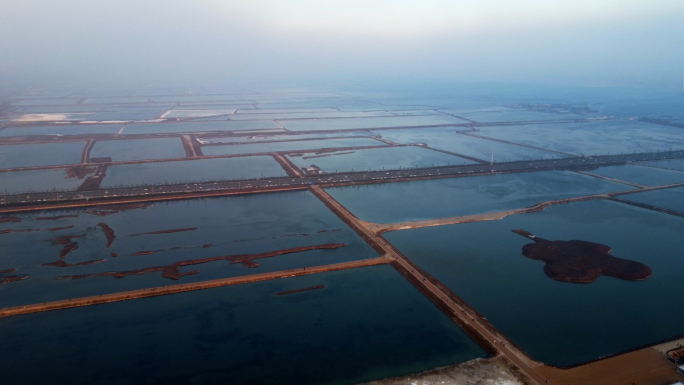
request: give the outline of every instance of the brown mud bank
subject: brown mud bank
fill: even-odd
[[[291,290],[287,291],[283,291],[275,294],[279,296],[297,293],[307,291],[326,288],[325,287],[324,285],[317,285],[315,286],[298,289]]]
[[[325,244],[279,250],[258,254],[247,254],[227,256],[221,256],[201,259],[180,261],[169,265],[152,267],[135,270],[116,272],[106,272],[94,274],[60,276],[56,279],[69,279],[73,280],[94,277],[112,276],[116,278],[121,278],[131,275],[140,275],[155,272],[162,272],[162,277],[177,280],[186,275],[191,275],[198,274],[200,270],[194,270],[182,273],[180,271],[180,267],[207,263],[220,260],[228,260],[234,264],[241,263],[246,267],[252,268],[260,265],[253,260],[258,259],[275,257],[281,255],[315,250],[330,249],[334,249],[347,246],[343,243],[329,243]]]
[[[57,220],[65,218],[76,218],[80,216],[76,214],[77,215],[67,215],[51,216],[47,216],[37,217],[34,219],[39,220]]]
[[[113,244],[114,241],[116,237],[114,230],[106,224],[104,223],[98,223],[98,226],[100,226],[104,232],[106,236],[107,240],[107,248],[110,248]]]
[[[143,233],[132,234],[128,235],[129,237],[136,236],[146,235],[163,234],[182,232],[191,231],[197,230],[196,226],[191,228],[174,229],[155,231]]]
[[[153,205],[153,203],[140,202],[142,203],[117,204],[111,205],[107,205],[92,207],[84,210],[85,213],[94,215],[99,216],[106,216],[116,214],[120,212],[133,210],[138,209],[143,209],[149,207]]]
[[[16,267],[11,269],[1,270],[0,273],[0,285],[6,284],[19,281],[26,279],[30,277],[30,275],[14,275],[10,274],[13,273],[17,271]],[[5,275],[8,274],[10,275]]]
[[[579,240],[561,241],[550,241],[536,236],[524,230],[512,230],[518,234],[532,240],[536,243],[526,244],[522,250],[522,254],[528,258],[545,262],[544,271],[550,278],[563,282],[582,283],[593,283],[602,275],[609,276],[625,280],[640,281],[649,278],[652,274],[651,268],[639,262],[623,259],[610,255],[612,249],[606,245]]]
[[[93,260],[81,262],[73,264],[70,264],[62,260],[58,260],[54,262],[43,264],[42,266],[66,267],[81,266],[89,265],[106,261],[106,259],[101,259],[97,260]]]
[[[69,226],[60,227],[54,228],[48,228],[42,229],[44,228],[34,229],[18,229],[0,230],[0,234],[16,233],[21,232],[30,232],[45,231],[49,231],[53,232],[55,231],[59,231],[72,228],[75,226],[71,225]]]
[[[17,222],[21,222],[21,219],[17,217],[13,216],[7,216],[5,217],[0,217],[0,224],[4,223]]]

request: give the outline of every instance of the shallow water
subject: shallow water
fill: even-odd
[[[418,372],[486,356],[483,350],[435,306],[390,266],[372,267],[183,293],[158,297],[0,319],[0,334],[3,344],[0,360],[4,379],[10,383],[38,383],[43,382],[81,384],[106,383],[165,384],[188,383],[262,384],[350,384]],[[324,284],[325,288],[280,296],[275,293]]]
[[[684,182],[684,172],[665,170],[647,167],[643,167],[631,165],[625,165],[623,166],[618,166],[602,167],[596,170],[588,171],[594,174],[648,186],[656,186],[680,183]]]
[[[684,130],[679,128],[663,126],[637,121],[600,121],[588,123],[551,123],[547,124],[495,127],[482,127],[478,134],[484,136],[535,146],[547,149],[585,156],[641,152],[669,151],[684,148]]]
[[[684,269],[684,219],[610,201],[589,201],[550,207],[542,212],[510,216],[501,220],[416,229],[388,233],[384,236],[410,259],[447,286],[535,359],[557,366],[572,365],[684,334],[684,308],[673,302],[673,288],[679,287]],[[555,281],[544,274],[542,262],[522,257],[521,248],[530,240],[513,233],[512,229],[523,229],[548,240],[567,240],[576,239],[605,244],[613,248],[612,255],[646,264],[653,270],[653,276],[637,283],[604,276],[589,284],[578,284]]]
[[[405,130],[387,130],[377,131],[383,138],[400,144],[425,143],[430,147],[472,157],[486,161],[491,161],[493,152],[494,162],[505,162],[523,160],[532,160],[556,158],[564,158],[566,155],[509,144],[465,135],[456,133],[457,130],[463,131],[463,129],[445,128],[435,129]],[[478,136],[481,132],[472,132]]]
[[[260,178],[267,177],[287,176],[287,174],[273,158],[268,156],[251,157],[206,159],[138,164],[112,166],[108,168],[106,176],[103,180],[101,187],[105,188],[125,186],[152,185],[187,183]]]
[[[13,232],[0,235],[0,247],[3,251],[0,261],[0,270],[18,268],[16,274],[30,274],[31,278],[0,286],[0,307],[12,306],[180,283],[192,282],[372,258],[378,255],[336,216],[308,191],[279,193],[169,202],[103,216],[94,215],[91,210],[51,211],[17,215],[23,222],[0,224],[0,230],[41,229],[75,227],[56,231]],[[344,243],[348,246],[333,249],[313,250],[254,260],[260,265],[252,268],[222,260],[180,268],[182,272],[199,270],[199,274],[183,276],[180,280],[163,279],[161,271],[116,278],[111,276],[93,277],[75,280],[57,280],[57,276],[133,270],[170,264],[180,261],[240,254],[251,254],[327,243]],[[59,254],[64,245],[53,245],[56,236],[84,235],[73,240],[80,246],[62,259],[69,264],[102,259],[106,261],[89,265],[66,267],[40,266],[59,260]],[[107,248],[107,238],[98,223],[105,223],[114,230],[116,237],[111,248]],[[198,230],[163,234],[131,235],[165,230],[196,228]],[[78,217],[53,220],[36,220],[37,216],[78,215]],[[149,255],[130,255],[143,251],[158,251]]]
[[[304,159],[316,155],[315,153],[307,153],[302,156],[294,157],[288,157],[294,164],[300,167],[305,167],[316,165],[326,172],[336,172],[378,170],[391,170],[411,168],[467,164],[472,164],[476,162],[465,159],[419,147],[413,146],[409,147],[393,147],[363,150],[355,150],[351,153],[344,151],[333,153],[329,156]]]
[[[620,199],[628,200],[630,201],[647,204],[684,213],[684,188],[673,188],[671,189],[667,189],[619,196]]]
[[[328,130],[351,129],[367,129],[387,127],[403,127],[433,125],[463,124],[468,122],[447,115],[439,114],[434,115],[420,116],[404,116],[361,118],[330,119],[282,121],[281,124],[286,128],[295,131],[309,131]]]
[[[0,146],[0,168],[14,168],[40,166],[61,165],[76,164],[80,163],[81,157],[85,144],[84,142],[70,142],[66,143],[33,144],[11,145],[4,145]]]
[[[566,171],[504,174],[458,178],[369,185],[325,189],[332,196],[362,220],[379,223],[390,223],[441,218],[501,211],[526,207],[545,201],[633,189],[628,186]]]
[[[217,146],[205,146],[201,148],[204,155],[221,155],[238,154],[261,153],[280,151],[290,151],[320,149],[327,148],[350,147],[379,146],[385,146],[385,143],[369,138],[343,138],[339,139],[316,140],[304,141],[292,141],[286,142],[264,143]]]
[[[128,161],[154,159],[175,158],[185,157],[185,152],[180,138],[156,138],[152,139],[128,140],[98,141],[94,144],[90,154],[91,158],[109,157],[114,161]]]
[[[232,122],[225,120],[220,121],[196,122],[160,123],[138,124],[127,125],[121,134],[129,134],[134,135],[145,134],[168,133],[184,133],[207,132],[232,131],[270,129],[281,129],[282,127],[273,121],[237,122]]]
[[[654,167],[658,167],[675,170],[684,171],[684,159],[672,159],[670,160],[652,161],[644,162],[640,162],[637,164],[641,164]]]
[[[0,174],[0,194],[13,194],[33,192],[53,191],[74,191],[84,180],[82,179],[68,178],[65,169],[48,169],[46,170],[35,170],[8,172]]]
[[[117,134],[123,128],[123,124],[100,125],[81,124],[77,125],[59,125],[28,127],[7,127],[1,130],[0,131],[0,137],[21,136],[50,135],[68,136],[72,135],[99,134]]]

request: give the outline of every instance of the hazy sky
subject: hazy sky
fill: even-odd
[[[225,82],[282,79],[306,80],[363,79],[442,79],[480,81],[523,81],[589,83],[651,83],[680,85],[684,68],[684,0],[587,0],[563,1],[541,0],[414,1],[400,0],[247,0],[243,1],[221,0],[0,0],[0,80],[17,82],[78,81],[89,82]]]

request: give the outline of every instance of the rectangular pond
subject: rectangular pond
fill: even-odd
[[[556,158],[564,158],[566,155],[491,140],[460,134],[454,128],[432,128],[430,129],[400,130],[385,130],[375,132],[385,139],[401,144],[422,143],[434,148],[472,157],[482,160],[490,161],[493,155],[495,163],[524,160],[532,160]],[[481,132],[473,132],[479,135]]]
[[[675,170],[684,171],[684,159],[669,159],[671,160],[649,161],[636,163],[639,164],[654,167]],[[1,130],[0,133],[1,135]]]
[[[122,133],[129,135],[153,134],[162,133],[186,133],[209,132],[234,131],[272,129],[282,129],[282,127],[274,121],[235,122],[223,121],[191,122],[149,123],[143,124],[132,124],[125,127]]]
[[[104,134],[115,135],[119,133],[123,127],[123,124],[89,124],[67,125],[58,124],[60,125],[33,126],[27,127],[11,126],[0,130],[0,137],[25,136],[49,135],[60,136],[82,135],[95,134]]]
[[[268,143],[241,144],[217,146],[203,146],[202,151],[204,155],[220,155],[239,154],[262,153],[280,151],[293,151],[334,148],[384,146],[387,144],[370,138],[343,138],[341,139],[313,140],[299,141],[292,141]]]
[[[73,384],[122,383],[149,384],[168,383],[279,384],[352,384],[414,373],[486,356],[485,352],[464,332],[390,266],[376,266],[365,268],[182,293],[165,296],[5,318],[0,318],[0,338],[4,342],[0,357],[3,369],[3,379],[9,383],[68,383]],[[322,285],[319,289],[284,295],[276,293]]]
[[[288,129],[295,131],[307,131],[357,129],[373,129],[389,127],[406,127],[419,126],[442,125],[464,124],[468,122],[443,114],[436,114],[424,116],[406,116],[355,118],[296,120],[285,120],[280,123]]]
[[[616,166],[602,167],[596,170],[588,171],[594,174],[643,185],[648,186],[655,186],[666,185],[684,182],[684,172],[660,169],[648,167],[643,167],[631,165],[626,165],[622,166]]]
[[[123,140],[101,141],[96,141],[90,153],[90,158],[99,158],[108,157],[115,161],[131,161],[153,159],[176,158],[185,157],[185,152],[180,138],[155,138],[151,139]]]
[[[527,207],[546,201],[634,189],[625,185],[567,171],[547,171],[543,172],[508,174],[391,183],[329,188],[326,191],[359,218],[366,221],[378,223],[390,223],[452,217],[502,211]]]
[[[130,186],[174,184],[204,182],[286,176],[288,175],[277,162],[270,156],[255,156],[251,157],[204,159],[120,165],[107,168],[106,177],[102,180],[101,188],[107,188]]]
[[[65,169],[46,169],[44,170],[33,170],[6,172],[0,173],[0,195],[52,191],[73,191],[83,183],[84,179],[78,179],[75,177],[69,177]]]
[[[533,358],[554,366],[573,365],[678,336],[684,335],[684,308],[673,301],[672,292],[681,285],[681,278],[684,273],[684,219],[611,201],[601,200],[574,203],[550,207],[541,212],[509,216],[501,220],[422,228],[388,233],[383,235],[412,261],[439,280],[486,318],[498,329]],[[631,281],[605,276],[600,277],[595,282],[583,284],[557,281],[544,274],[544,262],[526,258],[522,253],[522,247],[533,242],[529,239],[514,233],[514,229],[522,229],[550,241],[578,240],[603,244],[612,248],[611,255],[647,265],[652,271],[652,277],[642,281]]]
[[[325,172],[330,173],[337,172],[383,170],[395,170],[399,169],[433,167],[451,165],[473,164],[475,162],[462,158],[424,148],[416,146],[409,146],[405,147],[392,147],[361,150],[342,151],[319,155],[312,153],[306,153],[301,156],[287,156],[291,161],[300,168],[315,165],[319,167]]]
[[[679,212],[684,214],[684,188],[680,187],[678,188],[674,188],[622,195],[617,198],[650,205]]]
[[[514,126],[486,127],[481,127],[479,135],[535,146],[551,150],[586,156],[641,152],[651,152],[684,149],[684,130],[679,128],[663,126],[637,121],[599,121],[587,123],[556,123]]]
[[[0,307],[13,306],[181,283],[193,282],[358,260],[377,257],[377,253],[308,191],[297,191],[161,203],[42,212],[14,215],[20,222],[0,223],[0,270],[17,269],[14,274],[29,275],[27,279],[0,285]],[[243,262],[217,258],[244,254],[262,254]],[[148,269],[172,265],[173,274],[189,274],[166,279],[161,269]],[[106,272],[129,272],[143,269],[147,270],[117,278],[110,275],[94,276]],[[263,253],[284,251],[290,252],[267,257]],[[190,262],[207,258],[213,258],[196,265]],[[107,228],[111,229],[114,239],[107,236]],[[339,244],[332,248],[325,248],[326,244]],[[55,262],[64,266],[46,265]],[[304,247],[302,251],[290,250]]]
[[[68,142],[66,143],[25,144],[0,145],[0,169],[9,168],[61,165],[76,164],[80,163],[81,157],[85,146],[85,142]]]

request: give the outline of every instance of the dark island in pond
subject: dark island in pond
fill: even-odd
[[[536,236],[524,230],[512,230],[518,234],[531,239],[536,243],[526,244],[522,249],[522,254],[528,258],[545,262],[544,272],[551,278],[559,281],[577,283],[593,283],[602,275],[609,276],[625,280],[640,281],[649,278],[652,274],[651,268],[641,263],[623,259],[610,255],[612,249],[606,245],[579,240],[559,241],[550,241]]]

